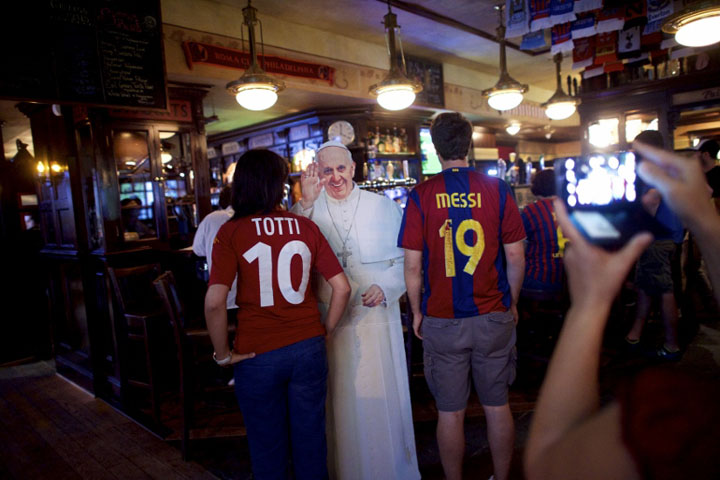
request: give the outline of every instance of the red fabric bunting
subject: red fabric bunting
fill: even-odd
[[[596,51],[594,65],[600,65],[607,63],[617,61],[617,51],[618,31],[608,32],[609,33],[598,34],[596,37]]]

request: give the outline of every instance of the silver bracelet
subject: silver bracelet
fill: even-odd
[[[220,366],[224,366],[230,364],[230,363],[232,359],[232,351],[231,351],[226,358],[219,360],[218,359],[215,352],[214,351],[212,356],[214,361]]]

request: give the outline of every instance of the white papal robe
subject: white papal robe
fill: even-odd
[[[345,312],[328,345],[329,377],[329,392],[327,408],[328,464],[331,478],[341,480],[419,479],[420,475],[418,470],[402,329],[398,299],[404,294],[403,251],[396,246],[402,214],[398,205],[387,197],[364,191],[355,186],[346,200],[336,201],[323,191],[310,209],[304,210],[298,202],[291,211],[311,218],[317,224],[336,254],[341,253],[346,233],[350,230],[346,246],[350,253],[345,271],[353,289]],[[373,284],[377,284],[385,294],[387,306],[363,307],[361,295]],[[327,311],[331,290],[326,281],[319,277],[317,286],[321,312]]]

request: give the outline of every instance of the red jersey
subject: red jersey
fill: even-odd
[[[230,287],[237,273],[238,279],[237,288],[238,322],[235,340],[235,351],[242,353],[254,352],[259,354],[326,333],[321,321],[315,294],[311,285],[311,268],[315,269],[327,280],[343,271],[328,243],[314,222],[306,218],[284,211],[278,211],[269,214],[248,216],[225,223],[217,233],[212,252],[212,267],[209,284],[222,284]]]
[[[443,318],[461,318],[508,310],[511,304],[511,296],[506,271],[503,245],[523,240],[525,233],[518,208],[506,183],[466,167],[448,169],[415,187],[409,195],[398,239],[398,247],[423,252],[424,287],[422,305],[423,314]]]

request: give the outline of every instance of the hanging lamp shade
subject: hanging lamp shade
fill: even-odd
[[[407,78],[405,64],[404,53],[401,46],[401,51],[402,67],[398,64],[395,33],[398,28],[397,21],[397,16],[390,11],[390,6],[388,2],[388,12],[384,17],[384,23],[386,30],[390,67],[388,74],[380,83],[371,86],[369,90],[370,94],[376,96],[379,105],[388,110],[401,110],[410,106],[414,101],[417,93],[422,92],[422,85],[418,82]]]
[[[556,65],[556,71],[557,87],[554,93],[541,107],[545,109],[546,116],[553,120],[562,120],[568,118],[576,111],[576,107],[581,101],[577,98],[569,95],[562,90],[561,73],[562,53],[556,53],[553,59]]]
[[[518,123],[511,123],[511,124],[507,126],[505,130],[509,134],[513,136],[517,134],[520,130],[522,126]]]
[[[244,24],[247,28],[249,33],[249,45],[251,64],[240,78],[227,84],[226,88],[236,99],[241,106],[249,110],[258,111],[264,110],[274,105],[278,98],[277,94],[285,88],[284,82],[269,75],[258,64],[254,25],[258,23],[257,16],[257,9],[251,6],[252,2],[248,1],[248,6],[243,9]]]
[[[500,77],[496,85],[489,89],[483,90],[482,94],[488,98],[488,104],[493,108],[500,111],[510,110],[518,106],[523,101],[523,95],[528,89],[528,84],[521,84],[510,76],[507,71],[505,45],[505,27],[503,23],[503,5],[494,7],[499,11],[499,25],[497,29],[497,40],[499,45],[500,55]]]
[[[675,35],[675,39],[679,44],[690,47],[698,47],[710,45],[720,41],[720,4],[716,1],[697,1],[690,4],[685,8],[677,12],[666,19],[662,26],[663,32]]]

